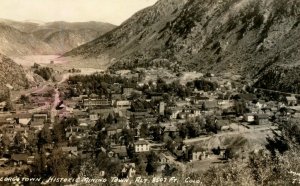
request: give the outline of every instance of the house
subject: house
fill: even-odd
[[[168,117],[171,119],[177,119],[179,113],[182,112],[182,108],[173,108],[175,109],[171,109],[171,115]]]
[[[195,114],[196,118],[198,116],[201,116],[201,110],[198,108],[192,108],[191,112],[194,114]]]
[[[220,100],[222,101],[218,101],[218,106],[219,104],[220,108],[224,109],[228,109],[234,106],[234,102],[230,100]]]
[[[257,107],[255,108],[261,109],[266,107],[267,105],[265,101],[263,100],[258,100],[255,105]]]
[[[158,162],[161,164],[168,164],[170,162],[166,155],[164,153],[160,153],[158,156]]]
[[[25,126],[29,125],[32,120],[32,114],[29,114],[26,113],[22,114],[17,114],[14,116],[16,120],[17,125],[18,124],[25,125]]]
[[[135,163],[125,163],[123,167],[121,172],[121,176],[124,178],[131,178],[135,176],[136,174]]]
[[[192,152],[192,159],[190,160],[195,161],[202,160],[208,157],[208,154],[204,151],[199,151],[197,152]]]
[[[286,102],[288,106],[296,106],[297,104],[297,98],[294,96],[287,96],[286,98]]]
[[[25,154],[12,154],[11,159],[14,163],[14,165],[18,165],[27,164],[28,162],[29,155]]]
[[[162,101],[163,100],[163,96],[162,95],[164,94],[159,93],[151,92],[153,93],[149,93],[148,96],[151,100],[153,102]]]
[[[44,122],[47,121],[48,117],[48,115],[46,114],[33,114],[33,121],[40,121]]]
[[[258,125],[262,125],[270,123],[269,122],[269,116],[265,114],[257,114],[254,116],[255,120],[255,124]]]
[[[65,147],[61,147],[62,152],[66,153],[66,155],[67,153],[69,157],[78,156],[78,151],[76,146],[72,147],[71,147],[63,146]]]
[[[112,151],[114,156],[118,157],[120,159],[127,159],[128,157],[126,146],[116,146],[112,147],[111,151]]]
[[[178,112],[177,118],[182,119],[186,119],[187,115],[188,114],[184,112],[180,112],[179,114]]]
[[[73,113],[73,108],[67,107],[63,107],[60,111],[59,109],[58,115],[60,119],[72,117]]]
[[[131,96],[131,95],[135,90],[132,88],[123,88],[123,95],[126,96]]]
[[[0,112],[3,112],[6,105],[6,102],[4,101],[2,102],[0,102]]]
[[[111,93],[111,99],[114,100],[121,100],[122,98],[122,94],[117,93],[113,93],[112,95]]]
[[[129,109],[131,106],[131,102],[128,100],[117,100],[116,102],[115,100],[114,107],[117,108],[122,108]]]
[[[209,155],[207,151],[199,147],[195,147],[192,149],[191,158],[190,156],[192,162],[193,161],[197,161],[202,160],[210,157],[209,156]]]
[[[31,128],[37,131],[41,131],[44,127],[44,123],[40,121],[32,121],[30,125],[30,129]]]
[[[179,134],[179,130],[177,126],[173,124],[169,124],[171,125],[167,125],[162,127],[163,129],[163,131],[164,135],[173,136],[175,136]]]
[[[142,139],[138,140],[138,141],[134,143],[134,146],[135,152],[148,152],[150,151],[150,147],[149,143],[145,140],[143,139]]]
[[[255,117],[254,119],[255,114],[250,113],[246,113],[246,115],[245,113],[243,117],[244,121],[245,121],[249,123],[255,122],[254,121]]]
[[[0,158],[0,167],[5,165],[9,160],[8,158]]]
[[[27,164],[33,164],[35,161],[35,156],[29,156],[27,159]]]
[[[97,121],[99,119],[99,115],[97,114],[90,114],[89,117],[90,120],[93,121]]]
[[[207,100],[209,101],[204,101],[203,106],[204,110],[210,110],[215,109],[219,107],[218,102],[215,100]]]
[[[107,134],[109,136],[113,136],[114,135],[122,132],[122,127],[120,126],[116,126],[112,125],[106,128]]]

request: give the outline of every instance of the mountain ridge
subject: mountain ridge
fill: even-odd
[[[0,89],[2,90],[6,89],[6,84],[8,84],[15,88],[15,89],[24,88],[29,86],[28,81],[26,77],[26,74],[24,70],[21,65],[16,64],[13,60],[6,56],[0,53]]]
[[[70,50],[80,45],[90,41],[99,36],[109,31],[115,27],[114,25],[107,23],[97,22],[93,21],[87,22],[52,22],[40,24],[37,23],[13,21],[4,19],[0,19],[0,52],[9,56],[17,55],[52,54],[60,54]],[[67,42],[65,46],[63,42]],[[71,35],[73,37],[68,37]]]
[[[102,55],[109,55],[115,61],[111,68],[118,69],[122,68],[143,67],[151,66],[152,62],[162,59],[172,65],[177,64],[188,69],[208,72],[221,73],[225,71],[240,74],[248,78],[259,78],[272,67],[279,64],[285,65],[297,63],[300,58],[300,53],[298,49],[300,46],[299,39],[300,26],[300,2],[296,0],[288,0],[284,2],[273,0],[221,0],[217,1],[209,0],[168,1],[159,0],[154,6],[142,10],[126,21],[120,26],[98,38],[66,53],[64,56],[80,56],[83,58],[96,58]],[[164,10],[169,10],[162,14],[160,13]]]

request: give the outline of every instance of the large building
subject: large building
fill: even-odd
[[[146,140],[140,139],[140,140],[134,143],[134,146],[135,152],[148,152],[150,151],[150,147],[148,142]]]
[[[83,102],[83,106],[86,107],[104,107],[111,106],[111,101],[109,99],[105,99],[101,98],[102,99],[96,98],[92,98],[94,99],[84,99]]]

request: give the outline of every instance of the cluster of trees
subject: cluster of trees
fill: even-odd
[[[218,88],[218,84],[216,82],[212,82],[207,80],[201,79],[197,79],[192,82],[188,82],[187,85],[189,87],[194,87],[198,89],[198,90],[209,91],[214,91]]]
[[[161,51],[162,50],[158,49],[151,52],[153,52],[151,59],[146,59],[144,55],[142,54],[136,54],[138,55],[134,58],[128,59],[124,59],[120,60],[116,63],[110,67],[110,69],[115,71],[116,70],[122,69],[133,70],[137,68],[147,68],[152,67],[163,68],[172,69],[172,70],[176,67],[173,62],[165,58],[161,58]]]
[[[200,134],[200,126],[195,124],[187,123],[188,124],[184,124],[179,127],[179,134],[181,138],[185,139],[186,137],[193,138],[198,137]]]
[[[136,87],[137,81],[136,79],[130,79],[118,76],[113,76],[106,74],[94,74],[90,75],[81,75],[71,76],[68,81],[69,85],[71,85],[68,92],[69,92],[69,97],[81,95],[79,94],[86,94],[90,95],[91,94],[104,95],[108,97],[112,86],[113,84],[117,83],[123,86],[124,87]],[[76,87],[76,92],[74,88],[74,87]]]
[[[52,78],[53,70],[52,68],[46,67],[39,67],[33,71],[35,72],[33,73],[40,75],[43,79],[47,81],[51,79],[49,78]]]
[[[185,98],[191,95],[192,91],[192,89],[188,87],[181,84],[180,83],[179,81],[174,81],[171,83],[166,83],[166,81],[161,78],[158,78],[156,84],[156,86],[154,86],[152,81],[149,81],[148,85],[145,85],[141,90],[145,92],[155,92],[164,94],[164,99],[168,100],[169,95],[176,95],[182,98]]]
[[[21,104],[22,103],[24,105],[30,102],[30,100],[29,96],[23,95],[21,95],[19,100]]]
[[[209,133],[213,133],[217,134],[218,132],[221,128],[221,126],[218,126],[216,122],[214,117],[208,117],[204,118],[195,123],[192,123],[188,122],[184,124],[179,127],[179,135],[182,139],[187,138],[193,138],[198,137],[202,134]]]

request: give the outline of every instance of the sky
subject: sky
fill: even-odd
[[[116,25],[120,25],[124,21],[130,17],[136,12],[146,7],[153,5],[157,0],[0,0],[0,18],[13,20],[18,21],[39,21],[43,22],[60,21],[76,22],[95,21],[99,21],[111,23]]]

